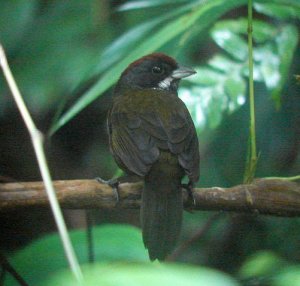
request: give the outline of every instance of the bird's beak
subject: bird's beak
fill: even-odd
[[[178,66],[178,68],[174,70],[171,76],[173,77],[171,78],[179,79],[187,77],[196,73],[196,71],[195,70],[188,67],[182,66]]]

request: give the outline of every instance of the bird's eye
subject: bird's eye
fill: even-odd
[[[152,73],[155,74],[160,74],[164,71],[163,70],[162,68],[158,66],[154,66],[152,69]]]

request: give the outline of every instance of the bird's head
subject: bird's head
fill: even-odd
[[[145,56],[135,61],[129,65],[121,75],[116,88],[127,87],[131,88],[148,89],[156,89],[172,91],[177,91],[180,79],[184,78],[196,73],[193,69],[179,65],[174,59],[162,53],[154,53]]]

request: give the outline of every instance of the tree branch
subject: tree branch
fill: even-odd
[[[254,213],[267,214],[279,216],[300,216],[300,183],[277,179],[257,179],[251,184],[238,185],[233,187],[227,188],[214,187],[210,188],[194,188],[194,194],[196,205],[192,209],[199,210],[230,211],[248,213]],[[114,207],[135,209],[140,207],[140,196],[142,188],[142,182],[136,183],[123,183],[119,185],[120,201],[117,205],[116,200],[111,187],[105,184],[101,184],[95,180],[63,180],[61,181],[54,181],[54,186],[56,190],[58,199],[62,207],[75,209],[86,208],[114,208]],[[0,184],[0,212],[10,211],[15,210],[21,207],[43,207],[48,206],[49,202],[42,182],[20,182],[18,183],[4,183]],[[191,209],[191,206],[188,202],[188,196],[184,190],[184,200],[185,206]]]

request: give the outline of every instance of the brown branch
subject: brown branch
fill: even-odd
[[[198,188],[194,189],[194,195],[196,204],[192,209],[199,210],[232,211],[238,212],[267,214],[281,216],[300,216],[300,183],[277,179],[259,179],[248,185],[239,185],[229,188],[211,187],[213,188]],[[67,181],[54,181],[54,185],[61,206],[65,208],[112,208],[116,207],[125,208],[139,208],[142,183],[124,183],[119,185],[120,201],[117,205],[114,193],[108,185],[102,184],[94,180],[71,180]],[[43,207],[48,206],[48,201],[42,182],[22,182],[20,183],[4,183],[0,184],[0,212],[8,211],[17,209],[21,207],[32,207],[36,206]],[[187,206],[188,202],[186,192],[184,196],[184,201]]]

